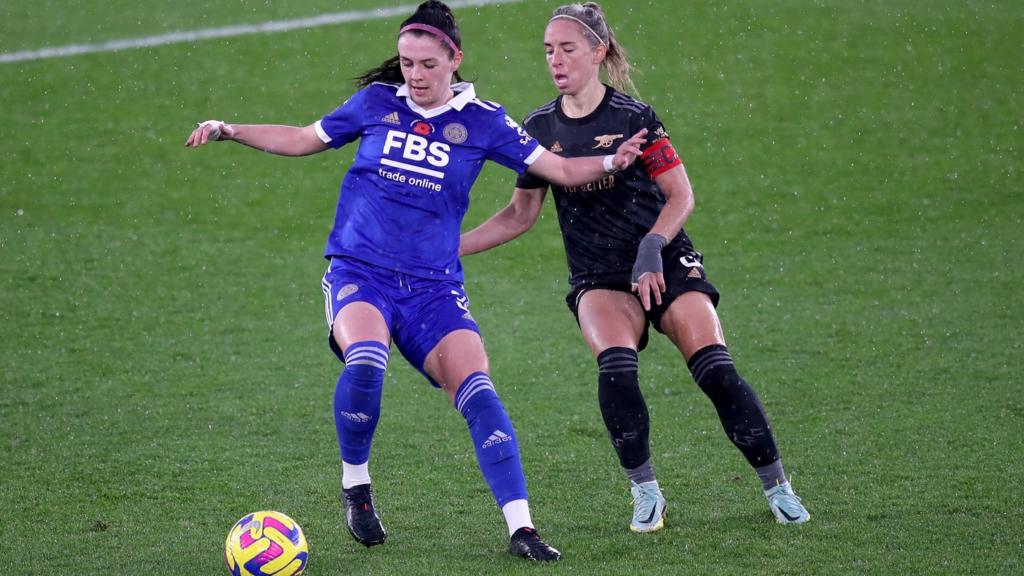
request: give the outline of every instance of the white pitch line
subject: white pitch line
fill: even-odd
[[[218,38],[289,31],[294,29],[318,27],[343,23],[387,18],[393,16],[408,15],[415,11],[417,4],[392,7],[331,13],[300,19],[268,21],[256,24],[200,29],[192,31],[178,31],[160,35],[128,39],[114,40],[96,44],[79,44],[8,53],[0,53],[0,64],[102,52],[109,52]],[[445,3],[452,8],[475,7],[505,3],[516,3],[524,0],[451,0]]]

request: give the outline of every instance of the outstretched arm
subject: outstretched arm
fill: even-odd
[[[515,188],[513,196],[508,205],[479,226],[461,235],[459,255],[461,256],[479,253],[510,241],[529,230],[535,223],[539,215],[546,192],[546,188],[529,189]]]
[[[198,147],[213,141],[222,140],[232,140],[263,151],[284,156],[304,156],[320,152],[327,149],[328,145],[321,140],[317,133],[314,125],[302,127],[279,125],[228,124],[220,121],[210,120],[200,123],[193,131],[185,143],[186,147]]]
[[[621,144],[615,154],[603,157],[564,158],[555,154],[545,151],[529,166],[528,171],[550,182],[564,186],[579,186],[599,179],[609,173],[615,172],[629,167],[641,153],[640,146],[644,144],[647,131],[646,127]]]

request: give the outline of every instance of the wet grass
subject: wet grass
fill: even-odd
[[[712,408],[662,337],[641,356],[643,386],[652,410],[654,462],[671,504],[666,530],[641,539],[624,530],[630,500],[597,414],[594,365],[563,302],[566,272],[553,209],[520,241],[466,261],[468,290],[486,339],[496,382],[518,428],[537,526],[567,557],[550,571],[585,574],[792,573],[1011,573],[1021,554],[1022,418],[1022,240],[1021,7],[1013,3],[797,2],[690,5],[604,2],[637,66],[636,83],[669,127],[695,185],[698,207],[687,226],[723,296],[720,312],[739,367],[761,395],[775,426],[788,470],[814,518],[797,529],[773,525],[752,473],[721,433]],[[202,118],[306,124],[333,108],[351,92],[350,78],[391,52],[396,19],[284,33],[0,66],[0,421],[1,497],[7,517],[0,530],[9,565],[24,574],[219,573],[222,541],[234,520],[253,509],[278,508],[300,521],[311,544],[310,573],[433,574],[525,573],[536,569],[506,556],[504,525],[481,479],[460,416],[396,355],[390,370],[372,468],[382,513],[391,533],[388,545],[365,551],[346,536],[337,498],[338,464],[329,404],[338,366],[324,345],[319,256],[350,150],[303,159],[277,159],[235,145],[190,152],[180,147],[192,123]],[[552,97],[538,38],[552,4],[530,2],[462,11],[467,71],[483,97],[504,103],[517,118]],[[49,29],[4,23],[4,51],[137,34],[126,22],[134,8],[94,7],[77,18],[56,15]],[[477,224],[508,200],[513,180],[508,170],[491,166],[476,185],[466,226]],[[134,18],[147,32],[231,23],[225,7],[180,4],[168,19]],[[246,21],[307,15],[330,8],[311,2],[245,8]]]

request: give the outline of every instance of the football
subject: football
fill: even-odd
[[[299,525],[290,517],[282,513],[274,511],[261,511],[248,514],[236,522],[229,532],[225,545],[225,560],[229,573],[235,576],[295,576],[304,572],[308,559],[308,546],[304,535]]]

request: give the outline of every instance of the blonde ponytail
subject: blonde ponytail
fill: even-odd
[[[584,35],[592,48],[602,43],[606,48],[606,55],[601,65],[610,84],[616,89],[622,92],[631,92],[635,97],[639,95],[635,85],[630,76],[630,67],[625,49],[616,39],[614,33],[608,25],[600,5],[595,2],[577,3],[561,6],[554,10],[552,18],[565,18],[573,20],[582,25]]]

